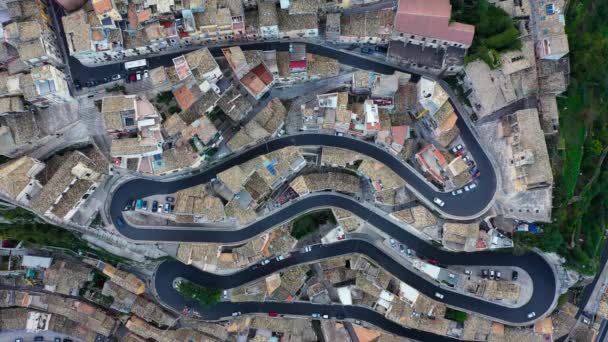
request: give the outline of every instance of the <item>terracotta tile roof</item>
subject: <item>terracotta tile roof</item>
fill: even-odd
[[[242,189],[242,185],[246,179],[246,175],[243,172],[241,168],[237,165],[217,174],[217,178],[223,182],[228,188],[228,189],[234,193],[238,193]]]
[[[109,11],[113,8],[112,1],[113,0],[93,0],[92,3],[94,9],[97,14],[101,14],[105,13]]]
[[[169,118],[163,122],[162,126],[165,131],[169,137],[172,137],[179,133],[183,130],[187,128],[188,126],[181,118],[179,115],[175,114],[170,116],[169,117]]]
[[[135,96],[112,96],[108,97],[104,97],[102,100],[102,106],[101,113],[135,110],[136,108],[136,100]]]
[[[269,1],[262,1],[258,3],[259,23],[260,27],[269,26],[273,26],[278,25],[278,17],[276,3]]]
[[[208,48],[204,48],[190,52],[185,55],[185,58],[191,70],[197,69],[202,74],[210,72],[219,67],[217,63],[211,54]]]
[[[133,29],[137,29],[139,24],[136,6],[134,3],[130,3],[128,7],[127,13],[127,17],[129,24],[129,26]]]
[[[67,191],[62,194],[61,200],[57,204],[53,205],[51,212],[58,217],[62,218],[81,200],[83,196],[94,183],[91,181],[84,179],[79,179],[71,185]]]
[[[334,172],[330,172],[326,173],[314,173],[302,175],[295,178],[289,185],[299,194],[302,195],[312,192],[328,190],[328,189],[345,193],[355,193],[359,191],[360,183],[358,177],[350,174]]]
[[[474,26],[455,22],[449,23],[450,18],[451,6],[449,0],[400,0],[398,6],[397,13],[395,19],[395,28],[399,32],[452,41],[467,45],[471,45],[474,35]]]
[[[266,130],[270,134],[272,134],[282,125],[286,115],[287,110],[280,100],[277,98],[273,98],[261,111],[257,113],[253,120]]]
[[[383,164],[373,159],[365,159],[360,165],[358,170],[367,176],[375,182],[379,182],[383,189],[391,189],[399,187],[405,185],[405,181],[393,171],[387,167]]]
[[[318,29],[318,18],[317,14],[311,14],[291,15],[285,10],[278,10],[279,26],[279,31],[284,32],[305,30],[308,29]]]
[[[265,65],[261,63],[246,74],[240,79],[241,83],[255,96],[259,96],[265,89],[266,91],[267,86],[273,82],[273,78],[272,74]]]
[[[329,77],[338,76],[340,68],[338,61],[335,59],[318,55],[308,53],[307,56],[308,65],[307,66],[307,71],[309,76]]]
[[[34,175],[29,175],[29,173],[36,164],[36,161],[32,158],[25,156],[4,164],[0,166],[0,191],[4,192],[14,199],[19,195],[28,184]]]
[[[151,11],[150,9],[146,9],[137,13],[137,18],[139,22],[143,22],[150,19],[151,17]]]
[[[185,84],[173,91],[173,93],[178,104],[183,111],[191,107],[202,94],[199,87],[196,85],[188,86]]]
[[[89,278],[92,271],[90,268],[80,263],[64,261],[65,260],[56,260],[49,268],[45,270],[44,274],[43,283],[47,286],[52,286],[55,292],[66,295],[72,295],[73,292],[79,290]]]
[[[126,156],[143,154],[152,152],[158,149],[157,142],[155,141],[145,141],[144,139],[136,138],[124,138],[120,139],[116,139],[112,140],[110,155],[114,157]]]
[[[408,126],[404,125],[400,126],[394,126],[391,128],[393,140],[393,143],[395,143],[399,145],[403,145],[404,144],[408,134],[409,128]]]
[[[227,217],[232,217],[236,219],[239,225],[243,226],[252,222],[256,220],[257,217],[256,212],[248,208],[241,207],[238,200],[233,198],[230,202],[227,203],[224,209]]]
[[[380,331],[368,329],[363,327],[359,325],[353,325],[354,330],[357,337],[358,341],[363,342],[369,342],[376,341],[382,334]]]
[[[217,103],[224,113],[230,117],[233,121],[237,122],[252,109],[251,103],[234,87],[230,87],[220,98]]]
[[[51,208],[56,200],[71,183],[77,177],[71,172],[78,164],[82,164],[88,168],[96,171],[97,169],[95,162],[79,151],[74,151],[65,156],[54,156],[51,160],[47,161],[47,165],[53,165],[53,159],[57,160],[55,170],[50,170],[54,167],[47,167],[38,177],[48,177],[48,181],[45,182],[41,181],[44,185],[42,190],[35,195],[31,203],[33,209],[40,213],[44,213]],[[57,204],[60,205],[63,199]]]
[[[246,129],[240,129],[227,143],[227,145],[232,152],[236,151],[247,145],[254,142],[254,139],[248,134]]]

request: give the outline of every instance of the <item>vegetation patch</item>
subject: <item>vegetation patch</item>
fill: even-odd
[[[461,323],[463,323],[467,320],[468,316],[469,315],[465,312],[461,311],[450,308],[446,308],[445,316],[444,316],[446,319]]]
[[[86,241],[82,239],[76,234],[61,227],[46,223],[39,218],[34,214],[22,208],[17,208],[13,209],[0,211],[0,216],[12,222],[12,224],[0,224],[0,239],[6,239],[22,241],[35,245],[61,248],[69,250],[75,253],[80,253],[103,260],[115,265],[122,262],[127,262],[128,259],[115,255],[104,250],[91,247]]]
[[[336,224],[336,221],[331,210],[326,209],[308,213],[301,216],[297,218],[293,221],[291,230],[290,234],[295,238],[299,240],[304,237],[317,232],[320,226],[326,223]]]
[[[173,99],[174,101],[174,96],[172,92],[170,91],[164,91],[166,92],[161,92],[156,96],[155,101],[159,103],[165,104],[169,104]]]
[[[519,38],[520,34],[514,23],[513,19],[503,10],[491,4],[486,0],[479,0],[475,1],[465,0],[450,0],[453,8],[452,20],[476,26],[475,27],[475,34],[473,42],[466,58],[466,63],[480,58],[492,68],[500,67],[500,53],[502,52],[521,49],[522,45]]]
[[[515,233],[515,242],[522,248],[538,247],[546,251],[557,253],[566,258],[566,266],[583,274],[591,275],[598,271],[599,262],[605,239],[605,230],[608,225],[608,163],[604,154],[608,147],[608,111],[605,106],[608,101],[608,61],[605,57],[608,53],[608,23],[605,19],[605,13],[608,13],[608,2],[603,0],[575,0],[570,2],[566,15],[566,30],[569,39],[571,72],[569,87],[565,97],[559,99],[558,104],[560,112],[560,150],[555,154],[558,160],[553,160],[555,177],[553,223],[543,225],[544,234]]]
[[[220,301],[221,297],[221,290],[214,288],[208,288],[194,283],[186,280],[181,280],[177,286],[177,290],[183,297],[188,299],[195,300],[204,306],[210,306],[215,304]]]
[[[113,85],[115,86],[105,88],[106,92],[111,92],[109,93],[118,92],[124,94],[126,94],[126,89],[123,85],[117,84]]]

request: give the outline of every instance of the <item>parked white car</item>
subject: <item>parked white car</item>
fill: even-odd
[[[459,195],[463,193],[463,189],[458,189],[453,191],[450,193],[454,196],[455,196]]]
[[[436,297],[440,299],[443,299],[444,297],[444,295],[438,292],[436,292],[435,294],[435,298]]]
[[[439,206],[439,207],[443,207],[445,204],[445,202],[437,197],[436,196],[433,200],[433,202]]]
[[[477,186],[477,184],[473,182],[469,184],[464,187],[464,190],[468,192],[469,191],[475,189]]]

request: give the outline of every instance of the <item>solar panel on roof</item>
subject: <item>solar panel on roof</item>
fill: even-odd
[[[545,6],[547,15],[553,15],[555,13],[555,9],[554,4],[550,3],[552,4],[548,4]]]

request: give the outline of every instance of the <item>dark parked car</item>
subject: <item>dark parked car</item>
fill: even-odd
[[[487,269],[483,269],[485,270],[482,270],[482,278],[487,278],[489,273]]]
[[[118,217],[115,222],[118,227],[123,227],[124,225],[124,220],[123,222],[122,218]]]
[[[386,54],[388,52],[388,48],[383,46],[376,46],[375,49],[376,52],[378,52]]]
[[[174,203],[175,199],[174,197],[167,196],[166,199],[166,201],[170,203]]]
[[[44,341],[44,337],[42,336],[35,336],[34,339],[34,341]]]
[[[515,281],[518,279],[518,273],[517,271],[513,271],[512,274],[512,280]]]
[[[152,204],[152,212],[156,212],[158,208],[158,201],[153,201]]]
[[[373,49],[369,47],[363,47],[360,49],[361,53],[365,54],[369,54],[370,55],[374,53],[374,49]]]
[[[123,211],[128,211],[132,209],[132,201],[128,201],[128,202],[123,209]]]

